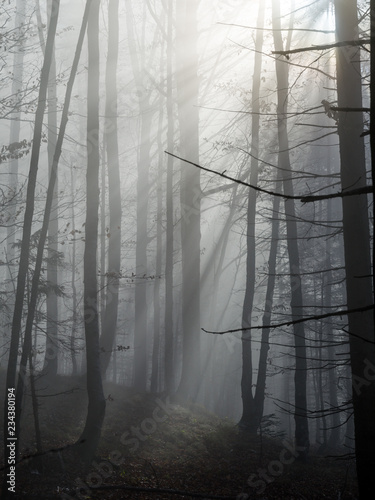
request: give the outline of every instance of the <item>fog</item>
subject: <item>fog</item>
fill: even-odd
[[[4,399],[4,449],[2,498],[87,498],[272,498],[370,498],[374,460],[374,370],[372,201],[371,100],[370,1],[336,1],[150,0],[143,2],[110,0],[30,2],[19,0],[0,4],[1,75],[0,100],[1,165],[0,176],[0,303],[1,319],[0,376]],[[33,475],[45,480],[43,488]]]

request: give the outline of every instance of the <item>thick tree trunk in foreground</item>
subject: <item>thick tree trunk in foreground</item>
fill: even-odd
[[[351,368],[352,374],[356,461],[360,495],[363,500],[371,497],[373,493],[373,476],[375,468],[375,394],[374,371],[375,361],[373,312],[348,314],[349,328]],[[373,303],[371,269],[370,242],[367,195],[351,196],[342,198],[347,300],[348,310],[369,306]],[[342,190],[366,186],[366,170],[364,144],[361,134],[363,130],[363,118],[361,113],[351,113],[339,112],[339,128]],[[339,107],[362,107],[360,58],[360,49],[356,47],[343,47],[337,49],[337,83]],[[337,41],[358,39],[357,0],[335,0],[335,8]]]
[[[97,252],[98,230],[99,192],[99,165],[100,161],[99,148],[99,10],[100,0],[92,0],[88,26],[88,99],[87,122],[87,151],[88,155],[87,174],[87,191],[84,262],[84,312],[85,328],[87,375],[88,409],[85,426],[79,441],[84,442],[79,446],[80,454],[85,461],[90,462],[93,457],[100,438],[106,405],[102,385],[100,362],[99,329],[97,298]]]

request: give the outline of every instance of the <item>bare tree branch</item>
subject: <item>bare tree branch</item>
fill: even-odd
[[[287,56],[290,54],[319,50],[328,50],[334,48],[346,46],[362,46],[366,44],[370,44],[372,40],[368,39],[363,39],[361,40],[342,41],[330,44],[318,45],[309,47],[305,47],[294,49],[278,51],[272,51],[271,53],[275,55],[282,55]]]
[[[370,193],[372,192],[372,186],[363,186],[365,187],[355,189],[348,191],[343,191],[336,193],[324,195],[320,195],[306,196],[300,198],[301,203],[306,203],[335,198],[343,198],[343,197],[359,195]]]
[[[310,32],[314,32],[328,34],[332,34],[336,32],[333,30],[321,30],[315,29],[297,28],[293,28],[291,29],[287,28],[283,28],[279,30],[274,30],[271,28],[259,28],[250,26],[235,24],[230,23],[218,22],[217,24],[221,25],[230,26],[249,29],[254,30],[259,30],[272,32],[275,31],[293,31]]]
[[[224,172],[220,172],[207,168],[195,163],[180,157],[172,153],[165,151],[165,153],[175,158],[191,165],[204,171],[216,174],[217,175],[228,180],[234,181],[235,183],[249,187],[256,191],[279,197],[286,199],[293,199],[298,200],[302,197],[298,196],[290,196],[267,190],[250,184],[238,179],[232,177],[225,174],[226,169]]]
[[[342,107],[330,106],[330,109],[334,111],[349,112],[370,112],[370,108],[366,107]]]
[[[220,172],[207,168],[178,156],[165,150],[165,153],[175,158],[191,165],[204,171],[214,174],[238,184],[254,189],[256,191],[286,199],[300,200],[303,203],[313,202],[326,199],[351,196],[365,194],[372,192],[372,186],[368,186],[343,192],[343,191],[336,193],[324,195],[308,195],[304,196],[298,195],[291,196],[264,189],[250,184],[244,181],[232,177],[225,174],[226,170]]]
[[[234,333],[244,331],[254,330],[271,329],[279,328],[309,321],[313,321],[337,316],[342,316],[359,312],[365,312],[370,310],[374,310],[374,304],[365,307],[349,310],[342,310],[330,313],[320,315],[316,315],[305,317],[295,320],[291,320],[275,324],[265,325],[261,325],[244,328],[234,329],[223,331],[210,331],[203,328],[201,330],[207,333],[218,335],[223,335],[229,333]]]

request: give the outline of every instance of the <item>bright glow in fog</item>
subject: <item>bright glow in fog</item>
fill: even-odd
[[[251,133],[248,115],[237,115],[234,111],[251,111],[251,84],[256,30],[235,26],[240,25],[255,28],[258,8],[255,2],[249,2],[239,8],[240,1],[213,2],[215,8],[209,9],[202,3],[198,17],[200,33],[198,42],[200,90],[198,103],[200,108],[200,162],[215,170],[224,171],[235,178],[243,176],[249,164],[242,150],[248,150]],[[240,327],[245,283],[245,250],[247,189],[239,188],[234,196],[232,189],[220,191],[218,186],[230,184],[210,174],[202,173],[201,182],[203,192],[217,191],[202,199],[201,282],[201,326],[210,330],[219,330]],[[135,47],[138,64],[154,64],[155,76],[151,76],[148,67],[142,70],[135,81],[130,56],[125,7],[121,5],[120,20],[119,100],[119,126],[127,140],[121,144],[120,151],[123,199],[127,206],[123,234],[123,258],[127,275],[135,271],[135,215],[133,195],[136,178],[136,166],[139,156],[139,135],[142,119],[138,106],[143,102],[152,115],[151,134],[156,135],[159,124],[157,112],[158,88],[165,88],[165,76],[160,74],[157,64],[160,40],[154,36],[155,26],[152,18],[145,20],[143,6],[134,6],[131,24],[145,34],[145,40],[137,39]],[[239,333],[226,337],[210,337],[207,333],[201,336],[202,358],[210,377],[217,384],[225,382],[227,372],[231,374],[233,386],[239,384],[241,372],[240,337]],[[264,116],[261,123],[262,135],[268,146],[259,156],[266,161],[274,164],[276,146],[272,115],[275,111],[275,88],[274,61],[270,55],[273,48],[271,14],[269,6],[265,18],[261,99]],[[319,5],[312,25],[307,6],[310,2],[296,2],[292,47],[315,45],[334,40],[335,35],[303,30],[333,30],[333,14]],[[258,271],[257,288],[254,306],[258,312],[253,315],[254,324],[260,324],[265,294],[265,272],[268,259],[269,223],[259,215],[257,228],[258,246],[256,263]],[[295,98],[293,89],[290,100],[291,109],[298,110],[309,105],[306,101],[306,95],[314,96],[315,101],[320,103],[322,82],[313,71],[313,78],[298,78],[299,66],[291,69],[291,79],[295,79],[297,92],[303,92],[302,100]],[[77,117],[85,115],[85,78],[83,72],[77,83],[79,87],[73,107]],[[69,65],[66,40],[74,40],[75,29],[69,37],[61,37],[64,47],[60,49],[60,65]],[[316,58],[316,53],[293,56],[292,63],[307,65]],[[60,23],[75,26],[74,19],[80,18],[76,7],[68,15],[64,12]],[[260,175],[261,184],[273,190],[272,171],[266,169]],[[103,75],[105,61],[107,28],[103,16],[103,29],[101,37]],[[132,331],[131,308],[120,314],[127,331]],[[291,140],[298,144],[300,134],[306,131],[290,124]],[[234,404],[229,415],[238,418],[241,406],[238,392]],[[259,213],[270,214],[269,200],[261,197]],[[282,4],[282,27],[289,26],[288,5]],[[157,156],[151,161],[150,182],[156,182]],[[124,301],[131,301],[133,291],[130,285],[123,284]],[[259,345],[256,340],[260,335],[254,332],[254,367],[258,361]],[[213,375],[219,358],[226,368],[220,377]],[[150,274],[154,273],[154,252],[149,255]],[[206,378],[201,378],[200,398],[204,398]],[[178,258],[176,264],[176,287],[180,286]],[[72,120],[72,126],[81,131],[84,124]],[[181,301],[177,287],[175,301],[177,312]],[[275,311],[283,305],[282,295],[276,302]],[[180,320],[176,311],[175,316],[176,327],[180,329]],[[175,221],[177,233],[179,229],[179,217],[177,212]],[[294,154],[294,162],[301,158],[297,150]],[[155,232],[155,223],[150,223],[149,231]],[[167,128],[164,122],[162,132],[165,138]],[[69,183],[70,175],[67,170],[65,182]],[[283,34],[284,43],[288,34],[286,30]],[[155,54],[151,62],[150,55],[153,50]],[[155,156],[156,150],[154,146],[151,151]],[[227,217],[232,221],[228,228]],[[151,356],[152,342],[148,348]],[[149,306],[149,321],[152,310]],[[130,373],[124,377],[129,381]],[[151,193],[155,192],[151,183]]]

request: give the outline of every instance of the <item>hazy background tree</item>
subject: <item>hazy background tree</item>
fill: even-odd
[[[181,208],[181,247],[182,269],[182,368],[181,379],[178,391],[182,398],[195,399],[198,393],[200,374],[200,236],[200,209],[201,203],[200,170],[181,162],[180,198]],[[178,118],[180,137],[180,148],[182,157],[199,164],[199,117],[198,98],[199,90],[197,45],[198,37],[197,23],[198,15],[198,2],[194,0],[190,1],[185,0],[176,3],[176,45],[177,67],[176,79],[177,85]]]
[[[118,113],[117,92],[117,75],[119,32],[119,0],[111,0],[108,6],[108,49],[106,75],[106,108],[105,139],[108,167],[108,190],[110,222],[108,235],[108,247],[107,294],[107,300],[104,315],[103,329],[101,333],[101,349],[104,351],[101,356],[101,366],[103,377],[107,371],[115,341],[116,336],[119,298],[119,284],[121,272],[121,218],[122,214],[121,199],[121,184],[119,166],[118,133],[118,126],[117,117]]]

